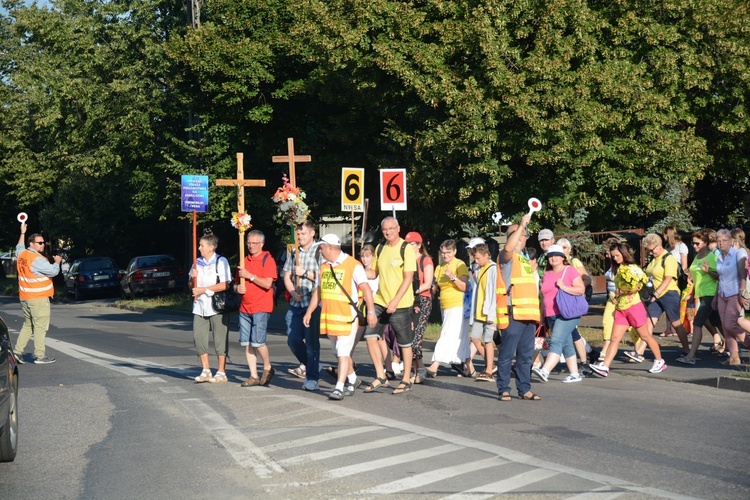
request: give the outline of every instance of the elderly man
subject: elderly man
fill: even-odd
[[[46,355],[45,341],[51,314],[50,299],[54,294],[54,287],[51,278],[55,277],[60,271],[61,256],[57,255],[53,256],[54,264],[50,264],[47,258],[42,255],[46,243],[42,234],[34,233],[30,235],[28,248],[24,248],[24,242],[26,230],[26,224],[21,222],[21,232],[16,249],[17,257],[17,271],[20,301],[24,317],[24,323],[22,327],[14,349],[14,357],[18,363],[23,364],[23,352],[32,335],[34,336],[34,364],[47,364],[54,363],[56,359]]]
[[[341,251],[341,242],[335,234],[327,234],[321,238],[319,244],[323,261],[318,281],[318,286],[312,296],[303,320],[304,327],[309,327],[313,316],[320,305],[320,335],[327,334],[330,340],[333,353],[338,359],[337,380],[335,388],[329,396],[330,400],[341,400],[346,396],[353,396],[357,380],[351,356],[359,323],[357,304],[353,297],[358,297],[358,291],[362,292],[368,312],[367,317],[367,326],[374,327],[377,322],[372,294],[364,268],[360,262]]]
[[[531,371],[535,333],[540,320],[540,312],[539,289],[533,269],[528,260],[523,254],[527,239],[527,228],[530,218],[530,213],[522,217],[520,224],[513,225],[509,228],[507,241],[500,255],[500,271],[497,276],[497,318],[498,328],[502,330],[502,337],[498,357],[497,385],[501,401],[511,401],[510,386],[511,366],[514,356],[518,398],[524,400],[538,400],[542,399],[531,391]]]

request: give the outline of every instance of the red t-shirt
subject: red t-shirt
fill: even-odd
[[[273,312],[274,293],[273,288],[265,289],[247,279],[245,280],[246,292],[242,297],[240,308],[240,312],[248,314],[252,314],[260,312]],[[246,270],[260,278],[271,278],[275,280],[278,278],[277,267],[275,261],[268,251],[262,251],[259,255],[254,257],[250,255],[246,255],[244,266]],[[235,279],[239,284],[239,278]]]

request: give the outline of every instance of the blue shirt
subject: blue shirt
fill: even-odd
[[[740,281],[741,277],[738,268],[738,261],[747,255],[737,251],[734,247],[730,247],[729,251],[726,256],[721,252],[719,252],[716,265],[719,277],[718,284],[718,293],[723,297],[729,297],[740,293]]]

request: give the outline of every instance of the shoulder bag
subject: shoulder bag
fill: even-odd
[[[561,317],[565,319],[572,319],[580,317],[584,315],[588,312],[588,304],[584,296],[580,295],[572,295],[559,288],[555,298],[556,303]],[[565,274],[569,266],[566,266],[561,279],[564,279]]]
[[[357,316],[348,323],[353,323],[357,319],[359,320],[360,326],[366,326],[367,322],[366,317],[358,306],[356,302],[353,301],[351,296],[337,278],[333,268],[332,264],[329,265],[333,279],[342,291],[356,312]]]

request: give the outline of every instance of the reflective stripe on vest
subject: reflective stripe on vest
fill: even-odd
[[[17,256],[17,269],[19,292],[19,296],[20,300],[31,300],[52,297],[54,294],[54,288],[52,280],[45,276],[39,276],[31,271],[31,266],[34,260],[44,257],[35,252],[25,249]]]
[[[335,336],[350,335],[358,326],[357,316],[348,299],[332,275],[330,265],[324,264],[321,268],[321,282],[320,286],[322,306],[320,320],[320,333]],[[353,273],[358,261],[349,255],[343,262],[333,268],[336,273],[336,277],[341,285],[346,287],[351,286]]]
[[[540,308],[539,293],[534,273],[527,259],[518,253],[514,253],[511,271],[511,286],[510,293],[514,319],[520,321],[533,321],[538,323],[540,319]],[[506,328],[509,323],[509,316],[507,308],[507,291],[502,276],[502,272],[498,272],[496,294],[498,303],[497,312],[497,320],[498,328]],[[500,304],[505,305],[504,311]]]

